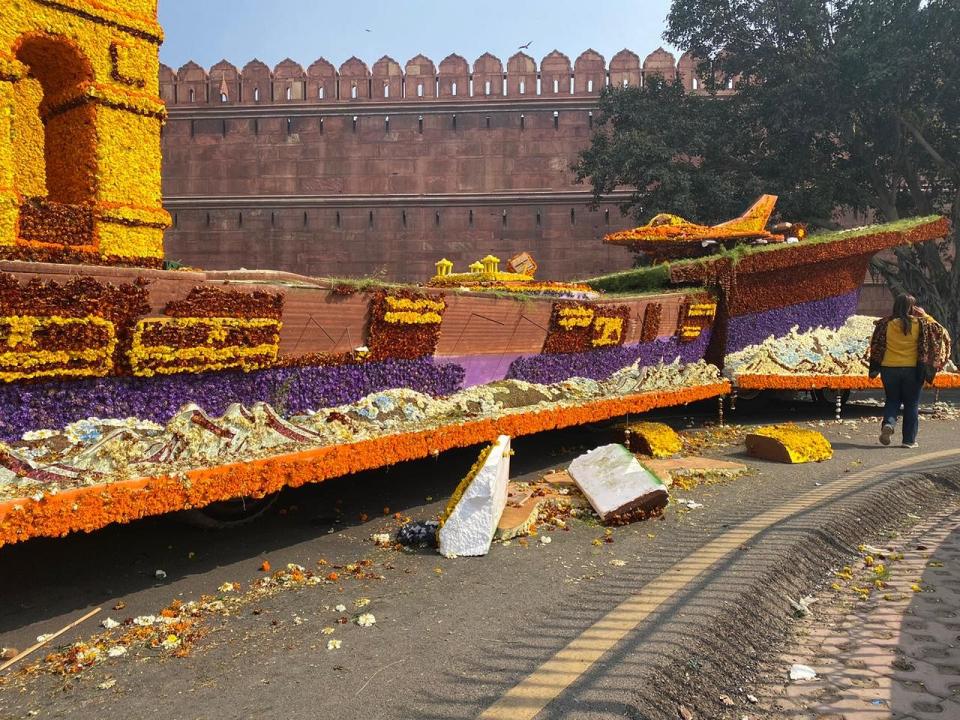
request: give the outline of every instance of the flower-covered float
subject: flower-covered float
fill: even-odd
[[[589,282],[596,289],[620,293],[641,289],[648,291],[688,285],[703,285],[714,293],[718,307],[707,358],[719,366],[736,390],[843,390],[881,388],[880,380],[868,378],[867,349],[876,318],[854,315],[861,287],[873,254],[901,244],[925,242],[941,238],[950,231],[947,219],[930,215],[886,224],[791,238],[769,238],[752,235],[739,244],[696,244],[698,257],[658,262],[652,266],[596,278]],[[960,375],[950,362],[934,379],[935,388],[960,387]],[[634,234],[643,239],[635,247],[644,248],[657,241],[640,227]],[[613,242],[629,245],[633,230],[614,235]]]
[[[157,95],[159,29],[155,0],[23,0],[0,8],[0,397],[0,545],[75,531],[240,497],[264,497],[280,489],[477,444],[725,395],[731,384],[719,374],[724,354],[761,340],[757,327],[783,334],[800,318],[827,316],[836,327],[851,315],[870,254],[893,245],[942,237],[947,225],[939,218],[792,243],[753,227],[740,239],[772,240],[747,252],[723,242],[721,253],[579,284],[538,282],[534,260],[521,252],[502,273],[491,255],[458,274],[446,259],[437,263],[437,276],[423,286],[334,281],[269,271],[162,270],[162,230],[170,220],[160,205],[159,132],[165,110]]]
[[[868,377],[869,364],[867,360],[870,340],[877,318],[854,314],[838,327],[821,325],[801,332],[798,325],[794,325],[787,334],[779,336],[772,334],[760,342],[746,347],[725,357],[724,374],[739,388],[750,390],[802,390],[826,388],[837,390],[858,390],[881,388],[880,379]],[[943,370],[935,376],[932,385],[937,388],[960,388],[960,375],[952,362],[948,361]]]

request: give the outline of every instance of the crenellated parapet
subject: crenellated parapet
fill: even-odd
[[[437,63],[420,53],[403,64],[386,55],[369,67],[362,59],[353,56],[337,68],[324,58],[317,59],[306,69],[288,57],[271,69],[259,60],[253,60],[240,69],[223,59],[206,71],[191,60],[176,71],[161,64],[159,73],[160,95],[169,106],[186,106],[374,103],[379,102],[450,100],[585,98],[599,95],[606,85],[639,87],[655,76],[680,80],[688,92],[702,92],[706,85],[697,74],[697,61],[687,53],[678,60],[670,52],[660,47],[641,60],[639,55],[624,48],[608,61],[592,48],[583,52],[574,60],[555,49],[538,62],[521,50],[505,62],[488,52],[470,62],[453,53]],[[734,84],[722,78],[722,92],[731,92]]]

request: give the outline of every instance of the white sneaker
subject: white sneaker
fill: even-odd
[[[904,442],[901,447],[910,449],[914,449],[919,447],[919,444],[917,442],[909,443]]]

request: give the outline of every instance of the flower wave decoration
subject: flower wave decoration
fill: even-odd
[[[490,442],[502,433],[513,437],[582,424],[657,408],[692,402],[729,393],[729,383],[722,381],[694,387],[646,392],[592,401],[574,406],[560,406],[444,425],[422,430],[375,437],[353,443],[337,444],[246,461],[140,479],[126,480],[45,494],[38,498],[20,498],[0,503],[0,546],[38,536],[59,537],[75,531],[92,531],[113,522],[126,522],[149,515],[164,513],[240,496],[262,496],[287,486],[291,487],[428,456],[438,451]]]
[[[748,346],[739,351],[726,356],[724,372],[727,376],[737,378],[742,375],[782,375],[799,376],[808,375],[865,376],[868,370],[867,353],[870,338],[874,328],[875,318],[863,316],[853,316],[837,329],[818,327],[800,332],[799,326],[793,326],[787,334],[778,337],[771,335],[760,343]]]
[[[752,345],[759,344],[768,337],[783,334],[794,325],[802,332],[818,327],[837,329],[843,325],[855,312],[859,298],[859,288],[837,295],[813,301],[795,304],[760,312],[731,317],[728,323],[727,340],[727,353],[734,353]]]
[[[693,342],[682,342],[676,337],[662,338],[637,344],[602,348],[583,352],[544,354],[518,358],[511,363],[507,373],[507,378],[539,383],[554,383],[573,377],[582,377],[597,380],[606,379],[618,370],[634,363],[653,365],[659,362],[669,362],[678,357],[682,363],[692,363],[704,357],[710,340],[711,332],[708,328]]]

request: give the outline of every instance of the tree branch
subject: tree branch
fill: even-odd
[[[960,175],[956,166],[946,160],[927,140],[921,131],[901,113],[897,114],[898,119],[904,128],[908,130],[936,164],[956,177]]]

